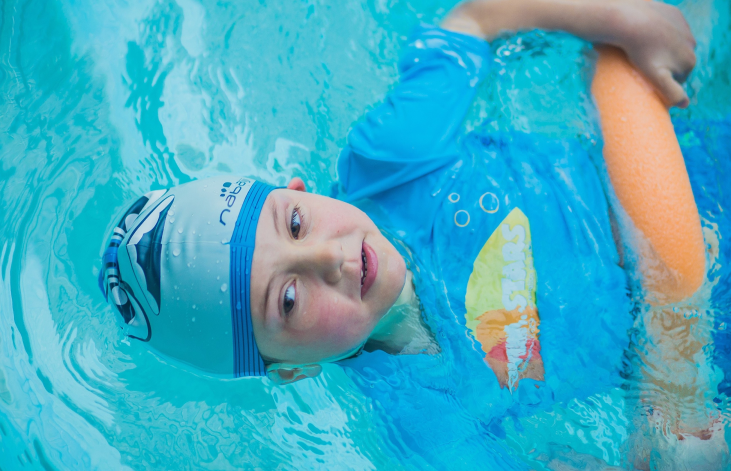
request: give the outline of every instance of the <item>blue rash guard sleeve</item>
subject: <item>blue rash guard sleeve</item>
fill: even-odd
[[[341,153],[338,165],[339,178],[347,195],[346,199],[351,202],[371,197],[433,173],[459,159],[460,154],[457,142],[463,120],[474,98],[477,86],[489,69],[490,49],[486,42],[478,38],[448,31],[422,24],[412,35],[399,63],[400,82],[387,96],[384,102],[366,115],[350,132],[347,145]]]

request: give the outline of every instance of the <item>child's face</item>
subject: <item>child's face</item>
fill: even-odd
[[[251,285],[251,312],[256,341],[263,356],[284,363],[301,364],[333,359],[358,347],[367,339],[380,319],[394,303],[402,289],[406,273],[405,262],[392,244],[385,238],[367,215],[353,206],[334,199],[307,193],[301,180],[297,178],[291,181],[287,189],[276,190],[270,193],[261,212],[256,234],[256,246],[252,262]],[[363,278],[365,257],[367,261],[367,272]]]

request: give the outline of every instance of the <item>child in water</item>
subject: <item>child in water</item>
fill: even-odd
[[[479,84],[492,64],[488,42],[504,33],[539,29],[568,32],[591,42],[618,46],[669,105],[686,106],[689,99],[680,84],[695,65],[694,39],[681,13],[673,6],[641,0],[474,0],[455,7],[438,27],[419,26],[407,44],[399,64],[400,81],[383,102],[352,128],[338,163],[342,200],[309,193],[299,177],[282,189],[242,176],[220,176],[146,194],[129,208],[115,229],[103,259],[99,285],[120,314],[126,334],[145,342],[164,357],[217,376],[265,376],[281,384],[319,375],[322,364],[351,358],[364,350],[397,354],[442,352],[474,369],[489,367],[494,375],[495,395],[521,393],[526,402],[572,396],[587,385],[613,384],[632,325],[626,273],[621,269],[599,174],[580,144],[518,133],[461,135],[461,125]],[[428,298],[444,317],[464,327],[465,336],[446,336],[421,314],[419,300]],[[420,289],[419,276],[435,278],[441,291]]]

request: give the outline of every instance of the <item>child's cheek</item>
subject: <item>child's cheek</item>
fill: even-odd
[[[321,312],[318,321],[314,326],[319,338],[324,342],[338,350],[349,349],[353,348],[358,344],[364,341],[370,333],[370,328],[362,322],[362,317],[353,312],[353,306],[347,306],[343,305],[335,309],[330,309]]]
[[[323,302],[313,305],[309,305],[300,312],[296,314],[296,319],[290,323],[290,328],[301,336],[313,341],[321,339],[326,339],[333,336],[341,337],[347,328],[346,316],[340,316],[339,304],[336,299],[334,302]]]

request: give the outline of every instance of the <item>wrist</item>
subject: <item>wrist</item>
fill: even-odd
[[[534,22],[533,15],[528,5],[535,0],[471,0],[460,4],[452,10],[442,23],[443,28],[477,36],[489,41],[505,33],[513,33],[535,28],[535,26],[529,26]]]
[[[590,0],[583,3],[579,14],[587,19],[577,23],[575,35],[593,43],[607,44],[621,47],[629,33],[633,31],[630,21],[632,17],[631,12],[627,7],[636,2],[642,2],[646,0],[636,0],[632,1],[622,0]]]
[[[549,31],[564,31],[590,42],[620,46],[628,30],[628,17],[626,13],[626,6],[633,0],[533,0],[532,8],[539,17],[535,27]]]
[[[452,11],[442,24],[444,28],[478,36],[490,41],[506,32],[517,32],[538,29],[549,31],[564,31],[591,42],[621,46],[632,30],[631,26],[632,16],[626,7],[641,0],[473,0],[461,4]]]

